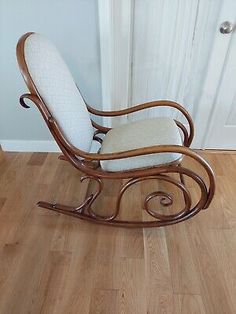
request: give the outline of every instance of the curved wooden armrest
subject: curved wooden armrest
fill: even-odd
[[[96,160],[100,161],[105,160],[113,160],[127,158],[140,156],[158,153],[178,153],[190,156],[191,157],[198,159],[198,157],[200,157],[196,152],[189,148],[184,146],[178,145],[155,145],[157,146],[152,146],[135,149],[124,151],[117,152],[113,153],[104,153],[106,154],[100,153],[89,153],[83,152],[76,148],[73,149],[73,153],[82,157],[88,160],[92,161]]]
[[[176,109],[182,113],[185,117],[188,122],[189,126],[189,135],[187,139],[185,141],[185,146],[190,146],[191,143],[194,135],[194,126],[193,121],[187,110],[182,106],[176,102],[172,101],[164,100],[160,100],[158,101],[154,101],[136,105],[132,107],[120,110],[114,111],[103,111],[93,108],[87,104],[86,103],[89,112],[93,114],[98,116],[109,117],[113,117],[120,116],[140,111],[146,109],[156,107],[171,107]],[[185,137],[186,137],[186,130],[185,128],[180,122],[176,121],[177,125],[181,128],[184,133]]]
[[[48,120],[53,118],[51,114],[45,105],[44,106],[41,100],[37,95],[27,93],[22,95],[21,95],[19,99],[21,106],[27,109],[28,109],[31,107],[25,103],[25,99],[27,99],[31,101],[37,106],[43,117],[46,123],[48,124]]]
[[[129,108],[113,111],[104,111],[96,109],[90,106],[86,103],[89,112],[95,115],[100,116],[107,117],[111,117],[120,116],[136,112],[142,110],[154,107],[166,106],[173,107],[177,109],[183,113],[187,115],[189,115],[187,111],[184,107],[177,103],[172,101],[166,100],[157,100],[159,101],[154,101],[136,105]]]

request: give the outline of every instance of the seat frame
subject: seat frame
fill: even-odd
[[[176,102],[164,100],[154,101],[141,104],[123,110],[111,111],[102,111],[93,108],[85,102],[90,113],[97,116],[106,117],[114,117],[126,115],[146,109],[157,107],[169,107],[177,109],[186,119],[188,123],[188,129],[179,121],[175,120],[175,123],[183,134],[183,146],[177,145],[160,145],[135,149],[114,153],[108,153],[104,154],[85,152],[75,147],[68,142],[57,122],[53,117],[40,95],[32,79],[28,70],[24,54],[24,48],[25,40],[33,33],[27,33],[20,38],[17,47],[17,59],[22,74],[30,93],[23,94],[20,98],[20,104],[25,108],[30,108],[25,101],[27,99],[33,102],[37,107],[41,113],[50,131],[61,150],[63,155],[59,156],[59,159],[68,161],[77,169],[85,174],[80,180],[82,182],[88,179],[97,182],[97,190],[91,194],[87,195],[83,202],[77,207],[42,201],[38,202],[38,206],[60,213],[95,222],[108,225],[128,227],[159,227],[174,224],[190,218],[197,214],[200,210],[208,208],[214,195],[215,189],[215,180],[213,171],[208,163],[199,155],[193,150],[189,148],[194,135],[194,127],[192,119],[186,109]],[[152,220],[143,221],[125,220],[119,219],[120,208],[122,197],[129,187],[139,182],[148,180],[155,180],[167,182],[177,187],[183,195],[185,204],[183,209],[174,214],[166,214],[150,209],[149,204],[150,200],[157,197],[164,208],[173,205],[173,200],[172,195],[163,191],[155,191],[147,195],[144,201],[143,209],[151,216]],[[196,161],[205,171],[207,175],[206,183],[200,175],[193,171],[182,166],[180,160],[167,164],[159,165],[156,167],[125,171],[113,172],[104,171],[99,164],[101,160],[112,160],[152,154],[156,153],[180,153],[183,157],[187,156]],[[114,211],[111,215],[101,215],[97,213],[92,209],[92,205],[103,190],[103,179],[129,179],[121,187],[118,194]],[[185,176],[193,179],[200,188],[200,196],[196,203],[192,206],[191,194],[185,183]],[[92,124],[95,129],[93,139],[97,141],[101,144],[103,139],[98,134],[106,134],[111,128],[100,125],[91,119]],[[180,180],[173,178],[172,174],[178,174]]]

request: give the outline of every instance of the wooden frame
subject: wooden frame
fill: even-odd
[[[60,159],[67,160],[76,168],[86,174],[81,179],[81,181],[88,179],[96,181],[98,185],[97,191],[87,196],[83,203],[77,207],[43,202],[39,202],[38,205],[48,209],[79,218],[104,224],[131,227],[158,227],[173,224],[190,218],[196,214],[202,209],[206,209],[210,204],[214,194],[215,188],[215,183],[214,174],[208,163],[194,151],[189,148],[194,135],[194,129],[193,122],[189,114],[182,106],[175,102],[164,100],[157,101],[141,104],[127,109],[115,111],[101,111],[93,108],[87,104],[88,111],[92,114],[104,117],[112,117],[125,115],[152,107],[168,106],[176,109],[181,112],[188,122],[189,130],[179,121],[175,121],[177,125],[183,134],[183,146],[175,145],[164,145],[148,147],[115,153],[100,154],[98,153],[90,153],[80,150],[69,143],[41,97],[29,73],[24,55],[24,46],[26,38],[33,33],[27,33],[21,37],[17,45],[17,59],[21,72],[30,92],[20,97],[20,103],[25,109],[30,107],[25,103],[25,99],[29,99],[37,106],[53,136],[60,148],[63,154]],[[149,215],[153,217],[153,220],[143,221],[126,221],[118,219],[120,208],[121,199],[126,190],[132,185],[145,180],[157,180],[167,182],[179,188],[183,194],[185,202],[184,209],[175,214],[160,214],[150,209],[148,205],[149,201],[155,197],[159,197],[161,205],[166,207],[172,205],[173,201],[171,194],[161,191],[156,191],[148,195],[145,199],[143,207]],[[197,174],[191,170],[181,166],[181,159],[175,162],[170,164],[159,165],[158,167],[144,168],[136,170],[113,172],[104,171],[100,166],[100,160],[112,160],[156,153],[166,153],[171,152],[178,153],[196,160],[206,172],[208,178],[207,183]],[[129,179],[120,190],[117,198],[116,207],[113,214],[108,216],[102,216],[94,212],[91,206],[103,189],[103,179]],[[184,178],[185,176],[194,180],[199,187],[201,194],[197,203],[192,206],[191,195],[186,186]],[[98,135],[99,133],[106,134],[111,128],[101,126],[92,120],[92,124],[96,130],[94,134],[94,139],[101,143],[102,139]],[[169,175],[174,173],[180,175],[180,182]]]

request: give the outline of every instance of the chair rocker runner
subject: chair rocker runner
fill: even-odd
[[[97,110],[85,103],[68,69],[57,50],[49,41],[39,34],[33,33],[27,33],[20,38],[17,47],[17,58],[20,69],[29,91],[20,97],[20,104],[26,108],[30,108],[24,101],[30,99],[38,108],[63,154],[60,158],[69,162],[76,168],[85,174],[81,179],[81,182],[88,179],[96,181],[97,191],[87,196],[83,203],[76,207],[39,201],[38,206],[64,214],[104,224],[131,227],[156,227],[174,224],[190,218],[196,214],[202,209],[207,209],[213,198],[215,187],[215,181],[213,171],[207,162],[194,151],[189,148],[193,138],[194,131],[193,122],[187,111],[176,102],[164,100],[150,102],[138,105],[127,109],[109,112]],[[166,207],[173,206],[173,198],[171,194],[161,190],[150,193],[145,199],[142,207],[151,218],[144,221],[123,220],[119,218],[121,201],[124,194],[132,185],[147,180],[154,180],[171,184],[180,190],[183,196],[184,202],[184,208],[176,213],[169,213]],[[109,128],[98,124],[90,118],[90,114],[105,117],[113,117],[127,115],[144,109],[164,106],[175,108],[184,116],[188,124],[187,128],[181,122],[166,117],[162,117],[131,122],[114,128]],[[103,190],[103,179],[127,179],[119,191],[113,213],[109,215],[100,215],[93,210],[92,205]],[[181,164],[182,159],[187,157],[194,159],[205,172],[208,179],[204,180],[191,169],[184,168]],[[191,178],[198,185],[200,192],[199,199],[193,204],[190,192],[185,184],[185,177]],[[151,209],[150,202],[153,198],[158,198],[163,208],[161,212]],[[92,141],[97,141],[100,145],[100,150],[96,153],[91,152]],[[180,179],[176,179],[172,174],[177,174]]]

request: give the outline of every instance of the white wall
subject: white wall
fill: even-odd
[[[20,107],[18,99],[20,95],[27,91],[26,87],[19,72],[16,60],[15,51],[16,44],[20,36],[26,32],[31,31],[42,33],[51,39],[57,46],[73,73],[75,80],[79,86],[85,99],[95,107],[99,107],[101,103],[100,68],[100,56],[99,37],[97,15],[97,0],[22,0],[18,1],[14,0],[0,0],[0,144],[2,140],[49,140],[51,137],[37,109],[32,105],[31,109],[27,110]]]

